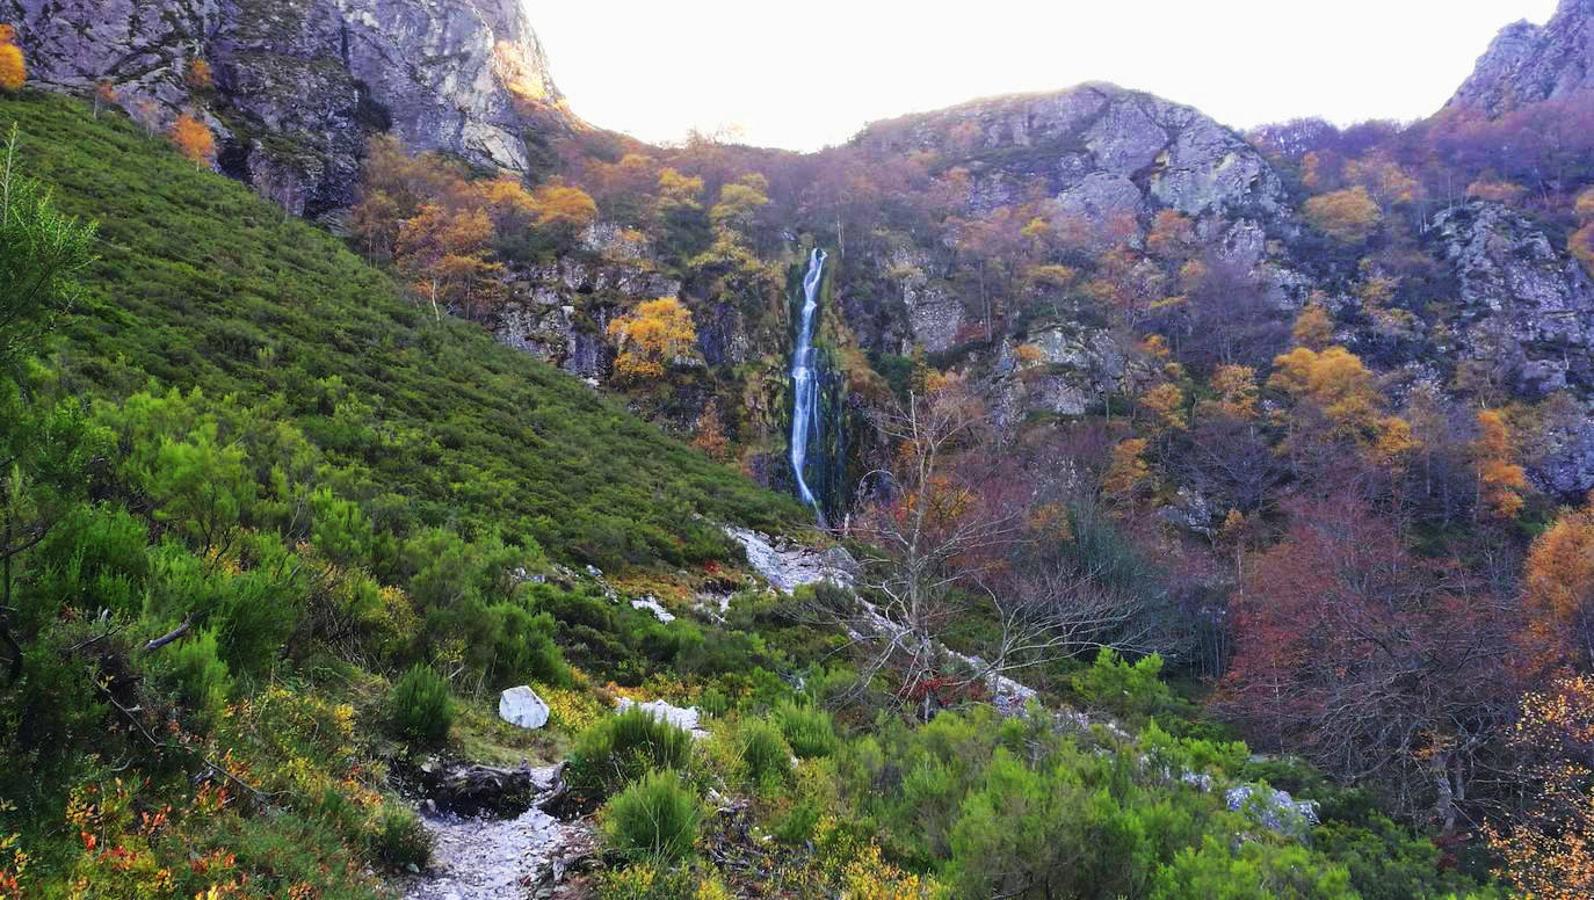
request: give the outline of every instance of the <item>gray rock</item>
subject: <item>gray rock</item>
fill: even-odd
[[[1503,29],[1478,61],[1473,72],[1448,103],[1446,108],[1479,111],[1494,117],[1525,104],[1563,97],[1594,86],[1594,0],[1562,0],[1556,14],[1542,27],[1522,20]]]
[[[500,718],[509,723],[525,729],[540,729],[548,722],[550,711],[545,702],[528,686],[523,685],[504,690],[500,695],[499,712]]]
[[[1231,811],[1244,812],[1259,825],[1277,833],[1297,838],[1303,837],[1319,820],[1316,801],[1296,801],[1288,792],[1259,785],[1243,784],[1229,789],[1225,794],[1226,807]]]
[[[622,697],[617,700],[617,709],[622,712],[634,707],[639,708],[657,721],[663,722],[686,731],[696,738],[705,737],[709,732],[699,728],[701,713],[696,707],[678,707],[661,700],[639,702]]]
[[[35,83],[85,94],[103,79],[116,86],[122,104],[153,129],[165,127],[183,108],[204,106],[220,137],[220,167],[296,213],[327,214],[352,202],[366,133],[390,130],[412,149],[445,151],[482,165],[523,172],[531,165],[521,133],[527,128],[564,128],[570,125],[541,48],[517,0],[0,0],[0,19],[16,24]],[[213,68],[214,90],[195,96],[184,79],[191,59],[204,58]]]
[[[1432,233],[1439,243],[1438,254],[1453,266],[1460,285],[1457,339],[1462,356],[1492,368],[1499,379],[1530,400],[1568,387],[1584,397],[1594,390],[1594,285],[1579,265],[1558,250],[1546,235],[1523,216],[1498,203],[1472,202],[1437,214]]]

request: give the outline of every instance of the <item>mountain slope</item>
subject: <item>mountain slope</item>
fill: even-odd
[[[1495,116],[1532,103],[1556,99],[1594,87],[1594,3],[1589,0],[1563,0],[1553,17],[1543,27],[1524,21],[1504,27],[1479,60],[1473,72],[1447,104],[1447,109],[1471,109]]]
[[[568,128],[572,122],[552,81],[543,51],[518,0],[467,0],[444,4],[406,0],[375,0],[266,3],[255,0],[117,0],[109,3],[74,0],[3,0],[0,20],[13,24],[32,63],[36,82],[86,95],[105,85],[150,128],[163,129],[183,110],[195,111],[221,135],[221,168],[296,213],[318,216],[352,204],[366,133],[389,130],[414,149],[452,152],[476,164],[525,171],[532,166],[525,135]]]
[[[91,119],[85,106],[62,98],[40,95],[0,103],[0,128],[19,128],[22,166],[52,187],[62,208],[101,221],[103,244],[89,284],[89,306],[70,319],[60,350],[69,380],[86,390],[119,396],[156,379],[161,385],[257,399],[270,396],[332,457],[372,469],[365,490],[397,489],[396,502],[423,523],[502,528],[506,537],[533,537],[551,552],[603,565],[711,555],[726,547],[716,530],[691,518],[694,513],[771,527],[792,507],[656,431],[571,378],[498,343],[476,326],[447,318],[440,322],[402,299],[392,281],[351,254],[335,238],[282,212],[235,184],[202,172],[116,115]]]

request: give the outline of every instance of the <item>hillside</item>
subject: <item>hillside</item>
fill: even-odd
[[[117,0],[115,18],[80,0],[0,0],[0,129],[16,133],[0,206],[0,896],[232,896],[466,898],[971,897],[1583,897],[1594,886],[1594,348],[1594,0],[1565,0],[1546,26],[1508,25],[1448,106],[1414,123],[1287,121],[1242,134],[1189,105],[1103,82],[983,99],[870,124],[846,145],[793,154],[700,135],[663,147],[587,127],[566,107],[520,0]]]
[[[771,597],[738,571],[740,552],[695,517],[780,528],[796,510],[468,323],[429,316],[333,239],[190,163],[120,119],[59,98],[32,94],[0,105],[24,141],[17,162],[64,209],[99,219],[98,260],[48,290],[77,298],[45,348],[58,363],[7,382],[5,439],[18,466],[7,480],[6,533],[41,537],[8,557],[6,634],[24,649],[3,689],[0,887],[25,896],[90,895],[431,896],[431,881],[406,879],[428,865],[433,830],[445,835],[436,864],[507,865],[467,844],[495,833],[491,824],[420,824],[406,801],[468,802],[434,775],[469,763],[569,759],[557,799],[570,823],[537,826],[559,842],[527,849],[600,869],[560,888],[609,896],[784,895],[984,896],[1024,886],[1009,865],[1023,859],[1068,893],[1195,897],[1209,884],[1337,897],[1387,881],[1428,893],[1472,883],[1435,867],[1438,851],[1297,761],[1256,761],[1159,682],[1156,656],[1131,666],[1111,654],[1051,671],[1048,694],[1093,710],[1102,723],[1039,705],[1004,721],[982,703],[915,726],[898,719],[889,680],[863,679],[843,651],[845,595],[830,587]],[[693,703],[703,715],[701,741],[639,714],[605,715],[619,697]],[[525,681],[552,707],[546,727],[523,731],[491,716],[498,690]],[[467,801],[515,813],[548,770],[496,770],[502,784]],[[8,228],[73,229],[37,211],[31,187],[13,179]],[[5,271],[24,272],[38,243],[10,240]],[[914,702],[952,705],[978,688],[947,685]],[[697,839],[720,861],[675,865]],[[608,577],[574,573],[559,561],[613,565]],[[704,590],[727,601],[723,616],[698,609]],[[598,837],[586,814],[613,793]],[[1101,524],[1102,552],[1124,554]],[[1310,800],[1270,793],[1264,778]],[[1301,828],[1324,822],[1310,848]],[[1031,808],[1016,828],[1004,811]]]
[[[364,264],[333,237],[283,213],[230,182],[202,175],[119,115],[91,119],[83,106],[46,94],[0,105],[0,126],[19,129],[19,165],[50,185],[62,210],[98,220],[103,242],[86,282],[85,304],[68,320],[58,347],[69,389],[118,398],[151,385],[270,405],[274,415],[298,425],[333,465],[349,469],[350,487],[416,526],[454,525],[470,533],[493,530],[512,542],[535,541],[559,559],[602,565],[698,562],[726,552],[717,529],[691,516],[777,528],[792,508],[661,434],[571,378],[495,342],[479,328],[451,318],[433,322],[430,312],[402,298],[390,278]]]

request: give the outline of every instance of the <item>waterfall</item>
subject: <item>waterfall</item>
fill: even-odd
[[[817,513],[821,526],[824,522],[823,512],[805,477],[805,467],[811,435],[819,434],[819,381],[815,363],[816,350],[813,345],[813,333],[817,316],[819,292],[823,278],[823,267],[828,254],[816,247],[811,254],[808,268],[802,282],[803,303],[792,360],[791,376],[794,398],[792,415],[789,453],[799,497]]]

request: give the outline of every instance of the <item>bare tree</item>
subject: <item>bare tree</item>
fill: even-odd
[[[826,610],[864,651],[864,678],[890,671],[902,701],[923,703],[926,714],[938,695],[958,695],[977,687],[1023,699],[1033,692],[1012,678],[1012,673],[1103,645],[1142,650],[1151,637],[1144,623],[1145,598],[1113,585],[1100,565],[1084,560],[1067,549],[1066,521],[1060,530],[1036,512],[1067,515],[1064,506],[1036,503],[1044,493],[1000,443],[983,408],[956,379],[911,392],[904,403],[876,414],[875,424],[891,453],[890,464],[869,473],[854,534],[869,543],[862,562],[857,604]],[[961,651],[947,646],[942,637],[964,618],[982,622],[993,636]]]

